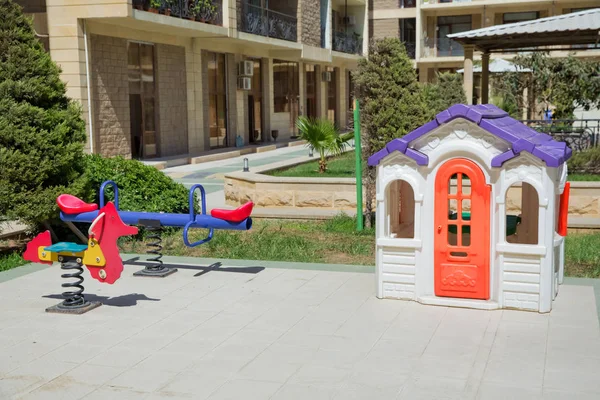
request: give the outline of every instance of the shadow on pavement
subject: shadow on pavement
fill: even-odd
[[[92,302],[97,301],[102,303],[103,305],[117,307],[129,307],[137,305],[138,301],[161,301],[159,299],[150,298],[143,294],[135,293],[119,296],[113,297],[103,296],[99,296],[92,294],[84,293],[85,300]],[[63,301],[65,299],[62,295],[58,294],[53,294],[51,295],[46,295],[41,297],[55,299]]]
[[[163,266],[171,268],[194,270],[200,271],[193,276],[195,277],[200,276],[212,271],[226,272],[256,274],[264,270],[266,268],[261,266],[241,267],[222,267],[221,261],[208,266],[199,266],[180,264],[172,264],[164,263]],[[135,257],[128,260],[123,261],[123,265],[131,265],[140,266],[153,265],[155,264],[138,261],[140,257]]]

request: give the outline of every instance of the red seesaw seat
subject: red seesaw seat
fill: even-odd
[[[215,218],[221,219],[230,222],[240,222],[248,218],[252,212],[253,206],[253,202],[248,202],[234,210],[219,209],[215,209],[211,210],[211,216]]]
[[[57,203],[61,211],[67,214],[77,214],[87,212],[94,211],[98,209],[98,205],[91,203],[87,203],[80,199],[75,196],[68,194],[63,194],[57,197]]]

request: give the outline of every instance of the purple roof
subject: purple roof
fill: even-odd
[[[385,157],[394,151],[398,151],[415,160],[418,165],[428,165],[428,156],[410,147],[411,142],[421,137],[443,124],[447,123],[456,118],[463,118],[475,123],[488,132],[506,141],[511,144],[511,149],[495,157],[492,161],[492,167],[500,167],[506,161],[517,156],[523,151],[528,152],[545,162],[548,167],[558,167],[571,157],[573,151],[563,142],[558,142],[552,139],[549,135],[541,133],[508,116],[508,113],[493,105],[467,105],[457,104],[438,114],[435,119],[420,127],[401,138],[395,139],[389,142],[386,147],[369,157],[368,162],[369,166],[376,166]]]

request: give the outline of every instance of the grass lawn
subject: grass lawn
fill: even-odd
[[[328,221],[301,221],[256,219],[251,231],[216,231],[212,242],[193,248],[188,248],[183,244],[181,231],[172,231],[163,235],[163,255],[190,256],[212,258],[282,261],[345,264],[366,265],[375,265],[375,237],[374,230],[366,230],[360,233],[355,232],[355,219],[345,216],[340,216]],[[566,237],[565,265],[565,275],[575,277],[600,278],[600,233],[573,233]],[[12,252],[0,257],[0,271],[11,269],[26,263],[18,253]],[[145,253],[146,249],[143,241],[121,238],[120,248],[123,253]],[[193,230],[190,239],[196,241],[203,237],[206,231]]]
[[[216,231],[213,239],[206,244],[193,248],[187,248],[183,243],[180,231],[172,233],[168,236],[163,236],[163,255],[190,256],[214,258],[261,260],[368,265],[374,265],[374,230],[366,230],[360,233],[354,232],[355,220],[349,217],[342,216],[326,221],[300,221],[255,219],[251,231]],[[145,253],[144,243],[123,238],[121,244],[121,251],[132,253]],[[207,235],[206,231],[192,230],[190,234],[190,241],[196,241]]]
[[[600,181],[600,175],[588,174],[569,174],[567,180],[570,181]]]
[[[0,271],[4,271],[9,270],[26,264],[29,262],[24,260],[21,256],[19,252],[12,252],[5,254],[0,254]]]
[[[349,151],[339,156],[328,158],[327,167],[327,171],[321,175],[319,172],[319,167],[317,154],[315,154],[315,160],[307,163],[298,165],[288,168],[280,169],[267,172],[268,175],[283,177],[355,177],[355,155],[354,151]]]

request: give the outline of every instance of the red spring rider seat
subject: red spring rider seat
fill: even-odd
[[[98,205],[93,203],[87,203],[80,199],[75,196],[68,194],[63,194],[57,197],[57,203],[61,211],[66,214],[78,214],[86,212],[96,211],[98,209]]]
[[[234,210],[219,209],[215,209],[211,210],[211,216],[215,218],[221,219],[225,221],[232,222],[240,222],[248,218],[252,212],[253,206],[253,202],[248,202]]]

